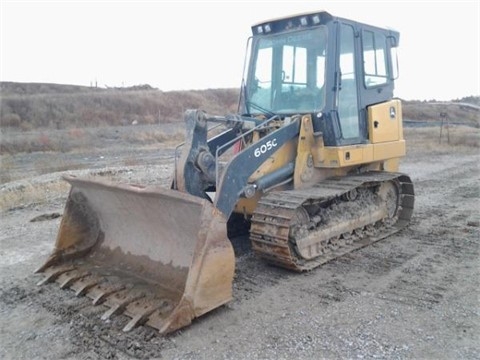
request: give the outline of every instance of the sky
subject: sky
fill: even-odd
[[[163,91],[217,88],[239,88],[242,79],[246,46],[252,25],[272,18],[324,9],[333,15],[379,26],[392,28],[400,32],[399,62],[400,76],[396,83],[395,96],[408,100],[450,100],[480,95],[480,0],[461,1],[392,1],[237,1],[86,1],[44,1],[0,0],[0,81],[39,82],[106,87],[116,87],[148,84]]]

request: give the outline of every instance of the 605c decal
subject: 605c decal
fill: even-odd
[[[259,157],[260,155],[264,154],[272,149],[277,146],[277,139],[275,138],[273,139],[268,141],[264,144],[258,147],[254,150],[254,155],[255,157]]]

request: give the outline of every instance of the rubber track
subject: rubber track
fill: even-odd
[[[408,224],[412,214],[414,205],[414,191],[412,182],[407,175],[398,173],[376,172],[368,172],[368,173],[326,180],[310,189],[272,192],[267,194],[260,200],[252,217],[252,223],[250,234],[253,250],[262,258],[272,264],[296,271],[304,271],[309,270],[350,252],[373,243],[401,230]],[[290,227],[296,224],[295,218],[297,209],[304,205],[327,202],[339,197],[356,188],[375,185],[392,180],[399,183],[399,198],[397,211],[396,222],[387,226],[383,226],[372,235],[364,236],[349,244],[345,243],[341,246],[330,246],[322,255],[310,260],[301,259],[296,253],[290,235]]]

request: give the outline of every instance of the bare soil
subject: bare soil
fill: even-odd
[[[312,359],[377,358],[402,359],[480,359],[480,263],[479,252],[480,230],[480,180],[478,148],[438,147],[426,146],[422,138],[409,132],[414,140],[401,164],[401,171],[410,175],[415,185],[416,207],[410,226],[399,233],[368,247],[349,254],[309,272],[299,274],[267,265],[249,252],[237,256],[233,301],[194,321],[192,325],[164,338],[145,326],[126,333],[122,329],[128,319],[119,316],[106,323],[99,318],[106,308],[92,306],[90,299],[75,297],[71,291],[59,289],[57,284],[35,285],[42,278],[34,273],[52,250],[60,220],[67,193],[61,191],[42,194],[41,201],[24,199],[0,214],[0,359]],[[129,147],[117,152],[91,150],[81,154],[83,169],[66,172],[81,175],[108,177],[116,181],[168,184],[173,162],[173,147],[160,146],[147,148]],[[52,154],[25,156],[24,167],[15,165],[15,178],[24,170],[25,178],[2,185],[1,195],[24,191],[27,183],[42,189],[42,184],[57,181],[63,172],[32,174],[29,159],[51,159]],[[109,156],[139,160],[134,163],[111,162],[115,167],[97,165],[101,155],[102,164],[108,164]],[[422,136],[433,137],[432,132],[425,131]]]

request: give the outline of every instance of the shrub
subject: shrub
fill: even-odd
[[[3,116],[2,116],[1,120],[1,124],[2,126],[11,127],[19,127],[22,121],[21,117],[18,114],[14,113],[10,113]]]

